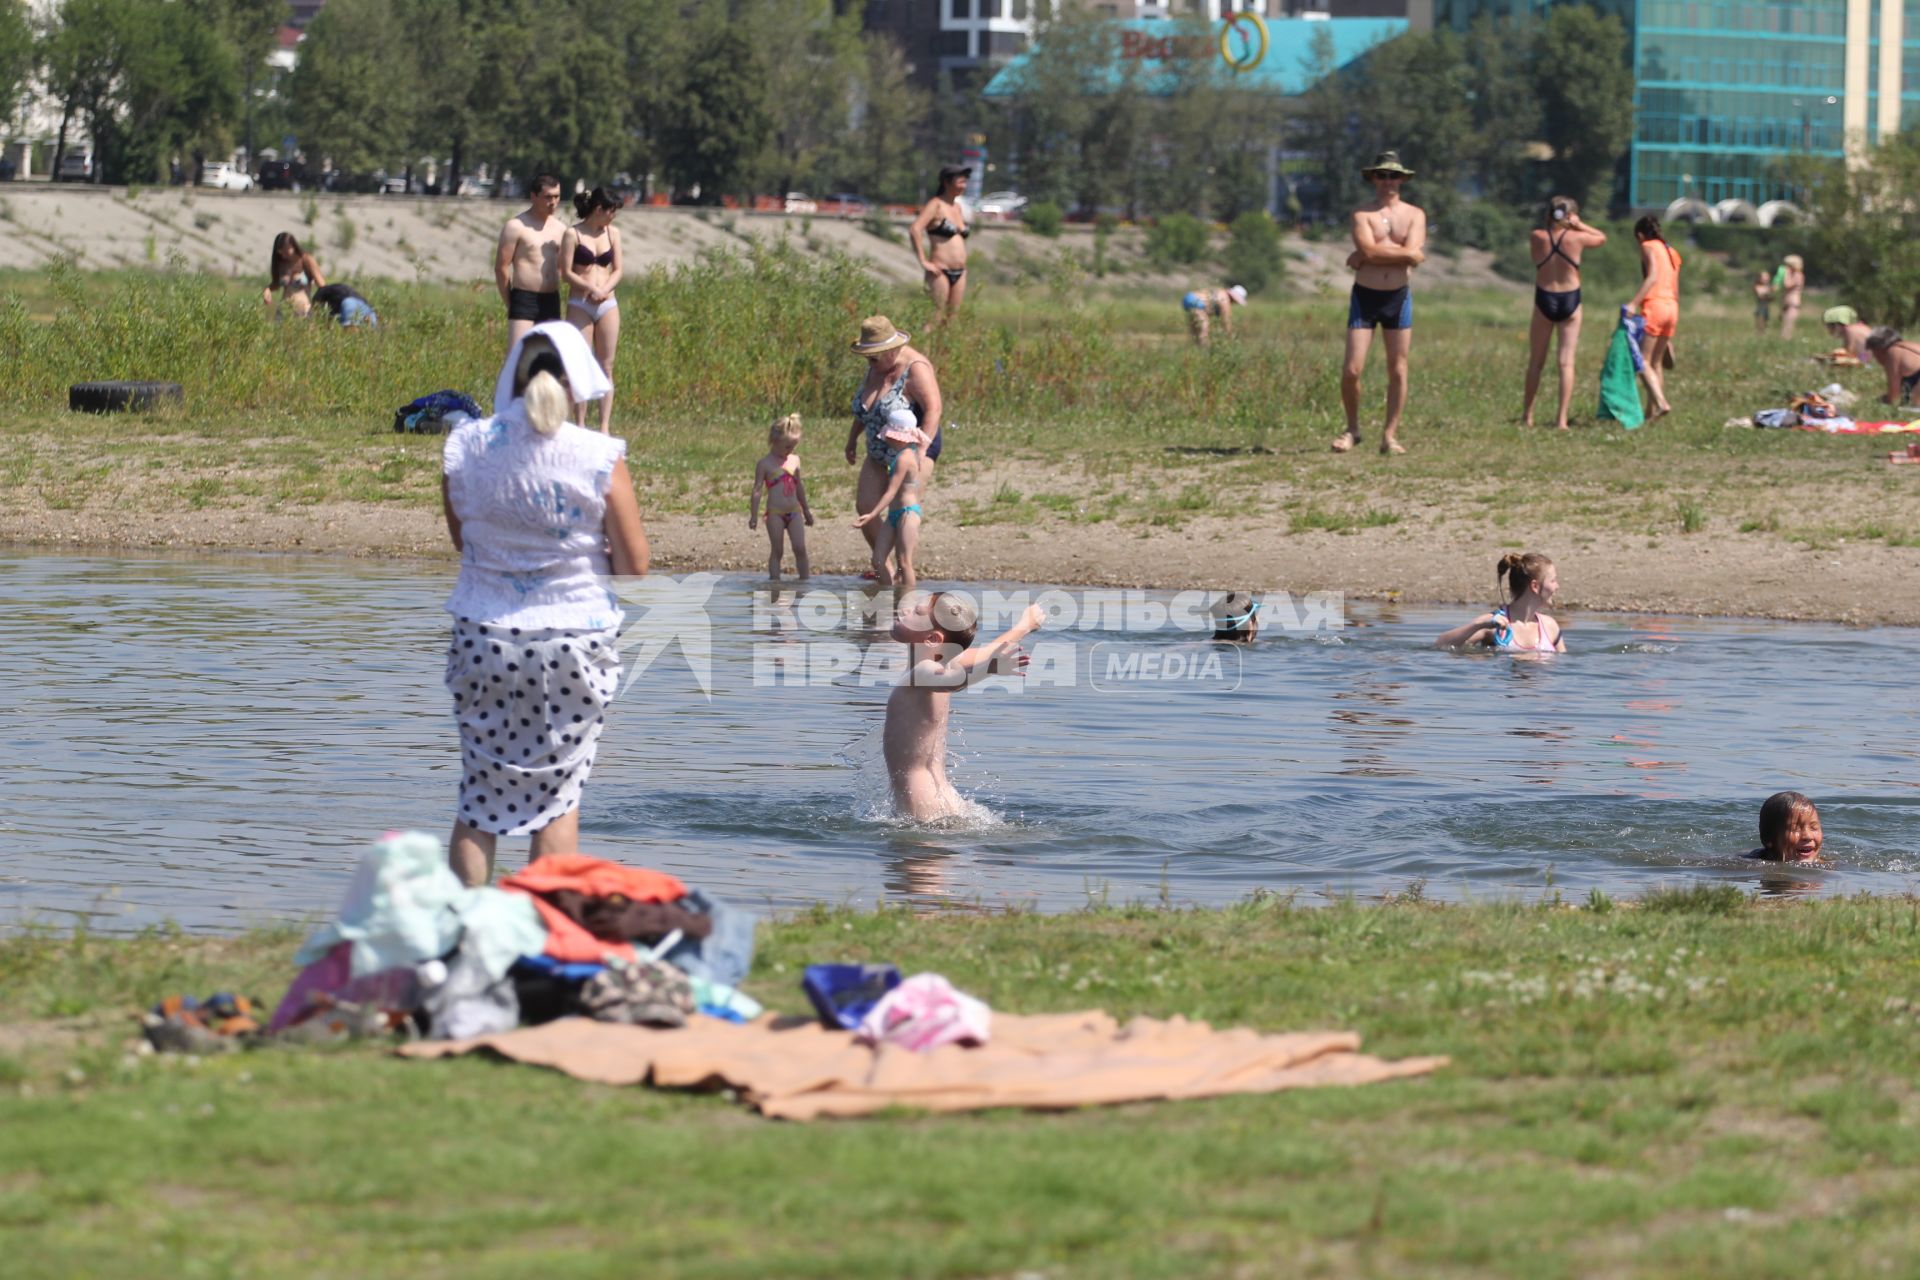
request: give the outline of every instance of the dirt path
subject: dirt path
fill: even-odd
[[[937,518],[928,525],[924,577],[1143,587],[1236,586],[1303,591],[1339,590],[1354,598],[1482,605],[1494,598],[1494,562],[1507,545],[1485,534],[1412,523],[1347,533],[1289,533],[1274,520],[1247,525],[1203,516],[1177,529],[1078,523],[1050,516],[1029,524],[964,526]],[[1815,550],[1768,533],[1720,533],[1658,539],[1573,527],[1538,527],[1525,530],[1526,545],[1549,550],[1561,565],[1562,603],[1568,607],[1920,626],[1920,548],[1865,543]],[[152,512],[118,504],[110,509],[0,511],[0,542],[57,549],[288,552],[365,557],[450,558],[437,512],[381,505],[320,506],[288,511],[219,510]],[[757,570],[764,564],[765,535],[746,530],[744,518],[666,515],[648,521],[656,567],[662,571]],[[821,510],[813,541],[816,573],[849,574],[865,568],[863,549],[841,513]]]

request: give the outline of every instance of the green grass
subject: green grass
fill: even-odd
[[[705,512],[743,486],[772,417],[799,410],[810,428],[801,449],[822,492],[852,481],[836,460],[859,364],[844,349],[861,316],[882,309],[916,332],[938,368],[952,434],[941,473],[958,481],[986,462],[1020,468],[958,514],[979,521],[1089,519],[1176,525],[1197,515],[1271,510],[1302,531],[1463,522],[1497,538],[1554,523],[1621,535],[1712,530],[1715,521],[1803,541],[1831,540],[1851,505],[1894,546],[1920,531],[1920,496],[1907,476],[1884,476],[1884,442],[1722,427],[1723,418],[1770,404],[1829,376],[1803,359],[1825,341],[1813,328],[1796,348],[1756,336],[1736,311],[1690,304],[1673,386],[1676,415],[1635,433],[1594,424],[1581,401],[1571,434],[1514,427],[1525,357],[1525,297],[1504,291],[1424,292],[1403,458],[1327,452],[1343,421],[1338,399],[1341,298],[1298,293],[1246,308],[1233,340],[1193,349],[1172,300],[1023,286],[984,288],[955,326],[927,331],[924,295],[879,285],[852,264],[743,240],[740,255],[712,255],[671,272],[634,273],[623,288],[616,430],[627,436],[648,512]],[[0,384],[0,471],[26,477],[15,498],[73,488],[67,476],[105,466],[106,480],[63,501],[182,509],[209,468],[238,503],[385,502],[433,508],[439,441],[397,438],[387,431],[395,406],[443,386],[489,401],[503,341],[492,292],[417,283],[361,282],[383,316],[378,333],[264,320],[254,282],[211,279],[182,269],[89,274],[59,264],[45,272],[0,274],[0,361],[17,374]],[[78,419],[63,411],[70,382],[105,377],[169,378],[187,385],[187,407],[173,417]],[[1066,491],[1120,477],[1105,498],[1068,512],[1018,495]],[[1582,396],[1595,385],[1606,333],[1596,312],[1581,351]],[[1363,390],[1370,447],[1384,387],[1378,366]],[[154,493],[138,477],[159,457],[175,481]],[[1879,390],[1872,371],[1843,374],[1867,397]],[[259,498],[227,483],[243,471]]]
[[[10,938],[0,947],[0,1230],[9,1238],[10,1274],[614,1276],[645,1270],[679,1276],[1280,1275],[1823,1277],[1904,1273],[1919,1251],[1920,1133],[1915,1117],[1920,902],[1885,898],[1760,904],[1725,886],[1655,893],[1642,904],[1433,906],[1411,891],[1388,905],[1304,908],[1271,896],[1220,911],[1096,910],[1064,916],[815,912],[766,928],[749,989],[779,1009],[799,1011],[798,970],[815,959],[881,959],[942,972],[1002,1009],[1188,1016],[1269,1030],[1351,1026],[1384,1056],[1449,1053],[1455,1063],[1433,1078],[1383,1086],[1040,1115],[895,1116],[798,1126],[760,1121],[722,1098],[581,1085],[550,1072],[475,1059],[409,1064],[374,1049],[257,1052],[192,1062],[126,1056],[127,1012],[171,992],[237,988],[276,997],[296,935]]]

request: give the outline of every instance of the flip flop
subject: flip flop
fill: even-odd
[[[1395,440],[1383,440],[1380,449],[1381,455],[1400,455],[1406,453],[1406,449]]]
[[[1351,451],[1362,439],[1355,433],[1344,433],[1335,439],[1331,447],[1332,451],[1336,453],[1345,453]]]

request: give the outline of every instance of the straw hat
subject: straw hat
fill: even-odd
[[[894,326],[893,322],[885,315],[873,315],[862,320],[860,327],[860,339],[851,344],[852,351],[858,355],[867,356],[882,354],[907,344],[910,339],[910,335]]]
[[[1411,178],[1415,176],[1414,172],[1403,165],[1396,150],[1386,150],[1377,154],[1375,161],[1362,170],[1362,174],[1369,177],[1377,173],[1393,174],[1405,178]]]

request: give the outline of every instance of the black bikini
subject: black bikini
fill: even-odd
[[[1552,324],[1560,324],[1571,320],[1579,310],[1581,303],[1581,291],[1578,287],[1569,291],[1548,291],[1536,285],[1535,305],[1540,314]],[[1560,246],[1565,237],[1564,232],[1557,241],[1549,234],[1549,255],[1535,264],[1537,271],[1555,256],[1559,256],[1579,273],[1579,263],[1564,253]]]
[[[573,258],[573,265],[577,269],[593,266],[610,266],[613,261],[613,252],[611,247],[599,254],[594,254],[584,244],[576,242]]]
[[[939,222],[930,224],[927,229],[929,240],[948,241],[957,235],[964,240],[970,233],[970,227],[956,227],[950,219],[943,217]],[[960,283],[964,276],[966,268],[939,268],[948,281],[950,286]]]

